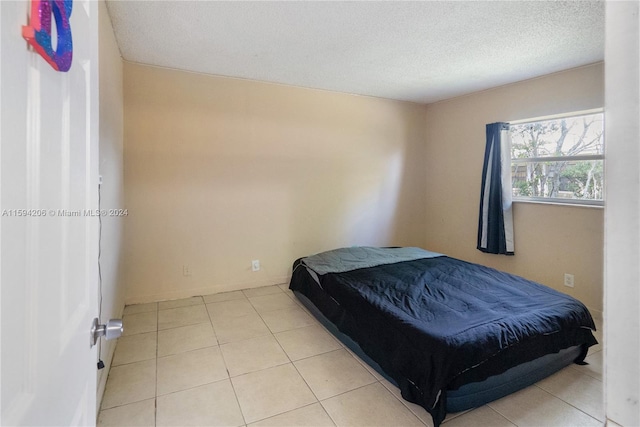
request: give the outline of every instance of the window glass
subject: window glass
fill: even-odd
[[[604,181],[603,165],[604,153],[604,126],[602,113],[584,115],[510,125],[511,153],[511,177],[514,200],[535,200],[565,203],[602,204]]]

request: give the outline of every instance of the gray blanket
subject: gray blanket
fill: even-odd
[[[438,253],[427,251],[423,249],[415,247],[385,248],[373,247],[351,247],[347,248],[342,248],[316,254],[303,259],[302,263],[310,269],[320,275],[328,273],[339,273],[358,269],[419,259],[439,257],[444,255]]]

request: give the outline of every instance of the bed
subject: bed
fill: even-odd
[[[583,363],[589,347],[598,343],[591,332],[595,330],[593,319],[585,306],[574,298],[521,277],[417,248],[391,248],[353,247],[338,249],[298,259],[294,263],[290,288],[308,309],[336,336],[385,377],[400,388],[403,398],[422,406],[431,414],[436,427],[444,420],[447,412],[456,412],[478,406],[532,384],[572,363]]]

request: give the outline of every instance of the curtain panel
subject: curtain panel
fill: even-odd
[[[486,144],[482,177],[479,217],[477,249],[483,252],[494,254],[514,255],[513,219],[512,214],[511,163],[509,136],[509,123],[498,122],[486,125]]]

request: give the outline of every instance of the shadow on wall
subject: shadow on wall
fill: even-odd
[[[130,295],[171,292],[176,288],[228,290],[264,281],[286,280],[297,257],[341,246],[362,245],[421,245],[424,212],[422,155],[424,108],[419,105],[238,80],[224,79],[126,64],[126,114],[125,159],[127,199],[130,215],[127,224],[127,283],[131,284]],[[251,272],[251,259],[261,259],[262,271]],[[183,276],[181,267],[189,263],[193,276]]]

